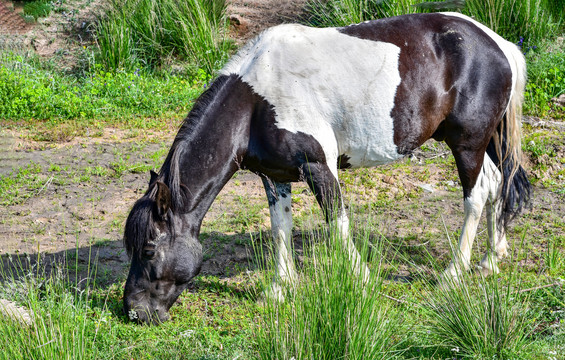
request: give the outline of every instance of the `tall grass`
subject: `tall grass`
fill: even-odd
[[[555,36],[563,20],[557,9],[559,5],[550,0],[467,0],[461,12],[472,17],[491,28],[502,36],[514,42],[518,42],[521,38],[528,44],[536,44],[548,37]],[[427,12],[430,10],[415,5],[427,2],[426,0],[349,0],[342,1],[336,0],[310,0],[307,6],[308,12],[307,23],[314,26],[343,26],[368,20],[420,12]]]
[[[232,48],[232,43],[226,39],[227,24],[224,14],[226,6],[225,0],[183,0],[179,1],[169,0],[109,0],[105,14],[100,17],[96,26],[96,40],[100,50],[98,61],[109,69],[122,69],[131,70],[140,65],[153,68],[166,64],[170,58],[190,62],[192,66],[203,69],[210,75],[223,64]]]
[[[552,99],[560,96],[565,93],[565,48],[552,48],[551,44],[546,44],[544,51],[532,51],[527,54],[528,70],[528,83],[526,87],[524,111],[527,113],[538,116],[547,116],[550,111],[553,110],[564,112],[563,107],[559,107],[552,104]]]
[[[89,359],[97,357],[97,351],[94,345],[96,338],[96,332],[92,333],[93,323],[97,320],[96,316],[89,307],[88,292],[79,286],[77,281],[71,282],[64,264],[59,264],[49,273],[45,273],[45,268],[39,269],[20,262],[12,268],[5,269],[3,265],[0,270],[3,280],[0,284],[0,297],[20,306],[20,310],[29,312],[31,316],[31,324],[25,324],[13,317],[0,316],[0,359]],[[89,284],[81,284],[87,288]]]
[[[533,304],[530,293],[525,290],[520,279],[516,257],[512,256],[508,262],[514,264],[505,269],[503,274],[495,274],[485,278],[477,274],[464,272],[460,273],[457,281],[444,278],[441,284],[430,284],[429,296],[422,307],[428,318],[428,330],[437,345],[444,348],[446,352],[450,352],[456,357],[484,359],[513,359],[526,358],[532,342],[532,335],[539,324],[540,314]]]
[[[395,355],[405,335],[402,318],[385,297],[381,295],[383,283],[381,268],[378,264],[373,270],[369,281],[365,285],[359,276],[355,275],[346,251],[339,245],[342,241],[335,231],[304,240],[315,244],[307,250],[303,267],[300,271],[299,278],[294,285],[283,285],[286,298],[284,304],[272,299],[266,299],[266,309],[263,319],[264,325],[258,337],[258,355],[262,359],[388,359]],[[363,235],[359,241],[365,244],[362,252],[362,258],[366,258],[368,237]]]
[[[510,41],[518,42],[522,45],[531,46],[538,45],[542,40],[556,36],[561,24],[564,19],[555,17],[553,8],[548,0],[467,0],[466,7],[463,12],[473,17]]]
[[[344,26],[369,20],[395,16],[417,12],[418,8],[411,6],[422,1],[416,0],[399,0],[395,1],[387,0],[346,0],[342,1],[338,0],[311,0],[306,4],[307,14],[307,18],[306,22],[311,25],[319,27]]]

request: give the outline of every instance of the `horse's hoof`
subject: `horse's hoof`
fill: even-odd
[[[263,295],[261,300],[267,301],[284,302],[285,300],[285,289],[278,284],[276,283],[272,283],[267,289],[263,291],[262,295]]]
[[[499,269],[497,265],[490,262],[481,261],[476,267],[477,271],[484,277],[487,277],[494,274],[498,274],[499,273]]]
[[[508,252],[506,247],[504,247],[496,250],[496,254],[497,260],[501,260],[506,257],[508,256]]]

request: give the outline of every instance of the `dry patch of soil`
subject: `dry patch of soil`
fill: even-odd
[[[131,206],[146,190],[148,179],[147,167],[158,169],[174,137],[172,131],[141,138],[132,137],[126,133],[110,129],[100,138],[76,138],[67,143],[49,144],[30,142],[25,135],[0,129],[0,175],[4,176],[32,164],[40,170],[35,174],[40,185],[31,190],[19,189],[28,195],[23,201],[0,207],[0,251],[3,263],[13,265],[18,257],[43,258],[65,257],[76,260],[80,271],[84,271],[92,260],[98,264],[98,274],[109,283],[123,280],[130,265],[121,243],[125,219]],[[354,229],[371,217],[377,224],[375,232],[383,235],[399,247],[415,252],[411,247],[420,246],[439,257],[448,258],[447,235],[454,236],[462,221],[462,196],[453,164],[447,160],[425,165],[426,158],[444,159],[448,153],[446,147],[433,145],[434,151],[417,154],[410,167],[394,164],[376,169],[342,173],[342,185],[346,191],[346,202],[356,211],[352,216]],[[222,190],[205,219],[201,239],[205,250],[203,273],[224,276],[230,276],[249,268],[254,259],[250,236],[269,229],[270,224],[268,208],[261,182],[257,176],[247,172],[239,172]],[[238,41],[243,42],[267,27],[284,22],[293,22],[300,16],[305,0],[231,0],[228,9]],[[533,209],[517,222],[518,227],[527,222],[533,238],[548,233],[564,235],[562,220],[565,216],[564,194],[537,188]],[[81,18],[88,18],[88,6],[66,19],[55,20],[57,13],[38,26],[35,49],[47,56],[68,48],[67,28],[80,28]],[[321,226],[323,220],[313,197],[305,184],[295,184],[293,188],[293,212],[296,218],[295,243],[299,251],[302,245],[302,231]],[[485,226],[482,222],[478,244],[484,250]],[[540,259],[528,259],[530,266],[540,266]]]

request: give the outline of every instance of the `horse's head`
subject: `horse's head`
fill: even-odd
[[[168,320],[168,311],[178,297],[187,287],[190,280],[199,272],[202,261],[202,249],[189,216],[176,214],[173,210],[171,199],[171,190],[162,182],[152,180],[148,192],[134,205],[128,217],[125,228],[124,241],[127,250],[131,258],[131,265],[124,292],[124,310],[130,319],[143,323],[158,323]]]

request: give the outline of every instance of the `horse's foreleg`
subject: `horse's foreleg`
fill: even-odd
[[[347,253],[354,272],[357,276],[361,276],[364,282],[367,282],[369,278],[369,270],[356,248],[349,234],[349,221],[342,199],[339,183],[330,169],[327,165],[319,163],[309,163],[304,165],[303,173],[308,184],[315,195],[318,202],[325,214],[326,220],[330,226],[335,225],[336,229],[339,233],[339,238],[343,248]]]
[[[291,196],[291,183],[286,184],[273,182],[269,179],[263,177],[262,179],[268,197],[272,234],[275,245],[276,277],[267,295],[282,301],[284,297],[280,282],[292,283],[296,277],[295,264],[294,266],[292,247],[292,219]]]

